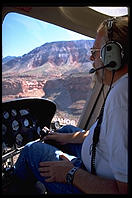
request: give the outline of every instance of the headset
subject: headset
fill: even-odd
[[[98,70],[106,68],[110,71],[115,71],[119,70],[122,66],[123,65],[122,62],[124,55],[124,51],[122,46],[119,42],[115,41],[112,40],[113,34],[113,23],[114,23],[116,19],[114,18],[112,18],[107,20],[107,27],[108,37],[109,41],[105,42],[107,43],[103,45],[101,49],[101,55],[100,57],[104,65],[105,66],[100,67],[96,69],[92,68],[89,72],[90,74],[96,72]]]

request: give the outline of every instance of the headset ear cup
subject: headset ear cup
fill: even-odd
[[[101,49],[101,58],[104,65],[109,65],[109,67],[107,69],[111,71],[115,70],[113,71],[115,71],[119,70],[122,66],[122,61],[124,54],[122,48],[122,47],[118,42],[112,41],[110,41],[106,43]]]

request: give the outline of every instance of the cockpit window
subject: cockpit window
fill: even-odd
[[[93,6],[95,7],[89,7],[92,8],[94,10],[102,13],[110,16],[121,16],[128,15],[128,7],[119,7],[115,6],[111,7],[97,7]]]
[[[57,107],[57,111],[54,117],[55,122],[57,120],[62,124],[71,124],[75,125],[77,124],[85,104],[87,100],[89,100],[91,94],[94,86],[94,76],[89,74],[92,64],[90,60],[90,50],[93,45],[94,39],[84,36],[63,28],[22,15],[14,13],[8,13],[3,21],[2,30],[2,101],[12,100],[17,98],[34,97],[47,98],[54,101]]]

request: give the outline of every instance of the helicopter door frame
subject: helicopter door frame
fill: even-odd
[[[77,126],[85,130],[88,130],[91,126],[96,120],[99,114],[104,101],[106,95],[108,91],[109,86],[105,85],[103,85],[96,80],[95,86],[94,87],[92,91],[92,93],[89,99],[86,103],[83,109],[83,111],[78,122]]]

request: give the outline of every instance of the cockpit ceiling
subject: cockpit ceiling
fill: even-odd
[[[9,12],[14,12],[22,14],[33,17],[40,20],[54,24],[62,27],[76,32],[90,37],[95,38],[96,34],[96,30],[98,26],[103,20],[108,18],[110,16],[99,12],[98,12],[86,6],[87,7],[4,7],[3,10],[3,17]]]

